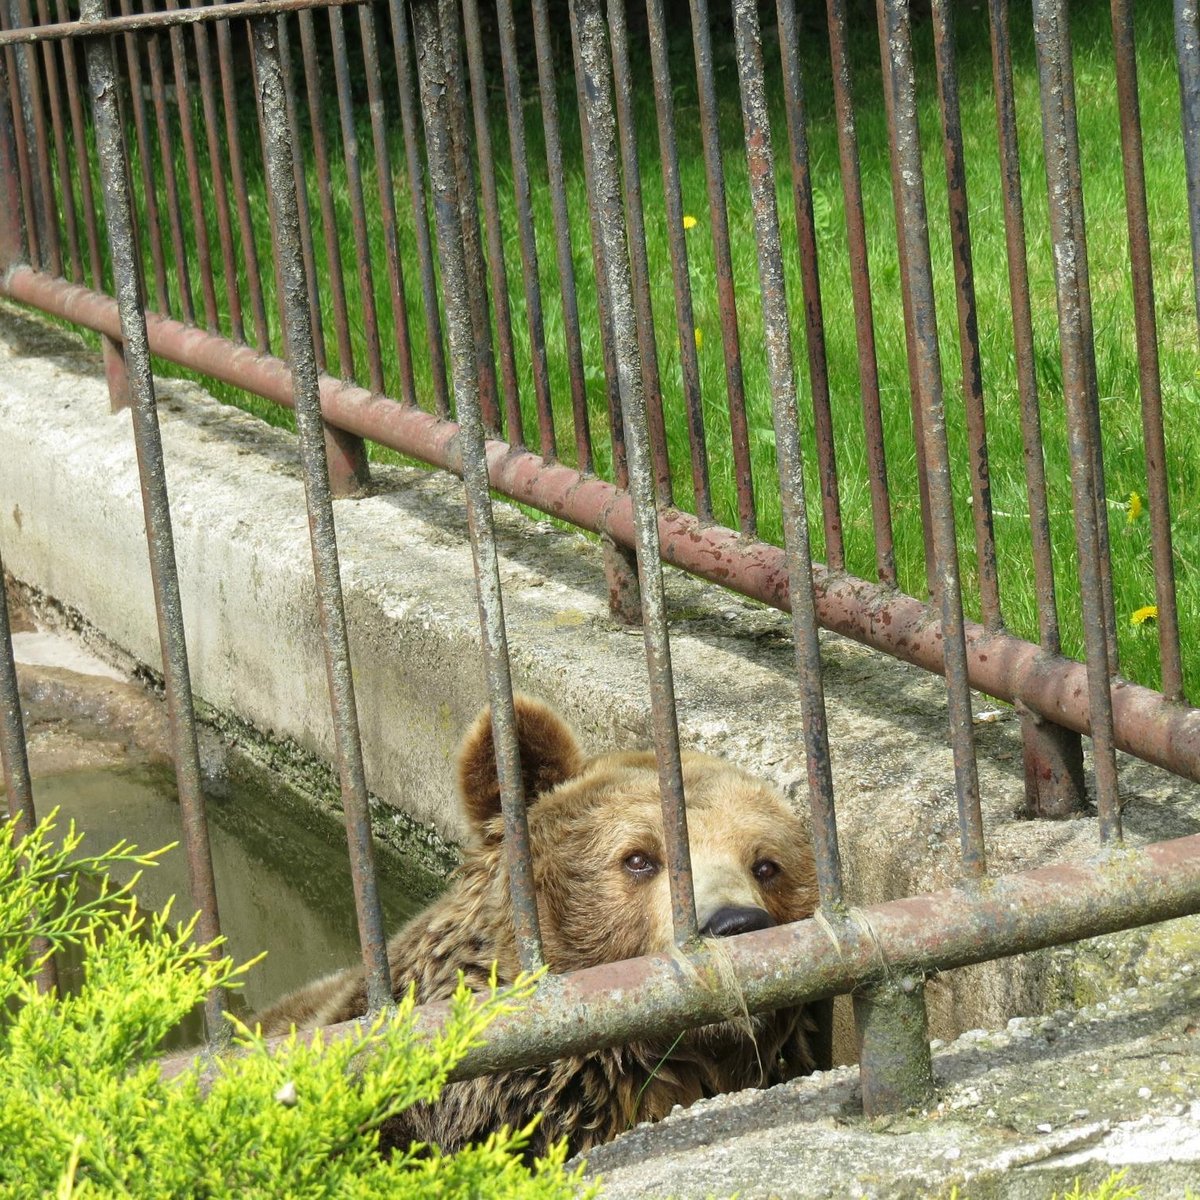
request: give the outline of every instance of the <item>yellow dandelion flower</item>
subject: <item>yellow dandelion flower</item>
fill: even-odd
[[[1141,626],[1148,621],[1156,621],[1158,614],[1158,610],[1157,605],[1148,605],[1138,609],[1131,614],[1130,621],[1131,625],[1135,627]]]
[[[702,349],[703,341],[703,336],[701,328],[697,327],[694,330],[695,347],[698,351]]]
[[[1127,524],[1132,524],[1142,516],[1144,509],[1142,498],[1138,492],[1132,491],[1129,496],[1127,507]]]
[[[690,230],[698,224],[698,219],[694,216],[689,214],[685,214],[682,219],[683,228],[686,230]]]

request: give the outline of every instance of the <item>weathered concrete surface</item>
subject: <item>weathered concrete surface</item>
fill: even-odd
[[[1075,1180],[1094,1186],[1115,1170],[1127,1168],[1126,1184],[1141,1186],[1143,1200],[1182,1200],[1188,1190],[1200,1195],[1200,981],[1188,963],[1164,980],[1139,986],[1086,1010],[1011,1021],[1003,1032],[973,1031],[933,1055],[938,1099],[928,1111],[867,1123],[861,1116],[857,1068],[844,1068],[760,1092],[749,1091],[700,1103],[655,1126],[642,1126],[590,1154],[589,1174],[602,1176],[607,1200],[670,1196],[685,1200],[737,1195],[744,1200],[772,1197],[812,1200],[827,1198],[949,1198],[955,1186],[962,1200],[1045,1200],[1070,1190]]]
[[[211,717],[282,770],[330,798],[330,725],[313,599],[307,525],[293,437],[213,400],[194,384],[163,382],[160,407],[194,687]],[[380,831],[391,836],[402,825],[409,844],[430,825],[451,842],[461,832],[453,798],[452,756],[457,739],[484,699],[478,628],[461,490],[457,480],[415,469],[382,468],[376,496],[337,502],[338,532],[368,778]],[[65,619],[98,630],[134,664],[159,664],[129,414],[111,415],[99,362],[77,339],[0,305],[0,550],[13,575],[66,606]],[[942,682],[837,636],[825,635],[823,652],[841,845],[849,897],[860,905],[948,885],[957,877],[958,836]],[[583,537],[497,504],[497,530],[515,680],[558,707],[592,748],[649,743],[648,701],[641,635],[609,617],[598,546]],[[667,579],[676,683],[684,744],[725,755],[773,778],[802,806],[806,779],[788,618],[672,572]],[[1140,940],[1107,961],[1061,951],[949,973],[931,982],[928,993],[933,1033],[942,1036],[1111,991],[1122,969],[1137,974]],[[1095,822],[1032,823],[1019,819],[1023,791],[1018,725],[1011,711],[977,696],[980,771],[990,866],[996,873],[1092,852]],[[1126,759],[1121,774],[1127,834],[1135,842],[1173,837],[1200,830],[1200,788]],[[427,837],[430,864],[445,864],[444,846]]]

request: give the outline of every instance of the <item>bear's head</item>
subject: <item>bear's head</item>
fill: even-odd
[[[587,758],[564,722],[541,702],[518,695],[516,709],[534,875],[545,955],[552,971],[565,972],[671,949],[674,943],[658,773],[653,752],[615,752]],[[721,759],[697,753],[683,754],[683,776],[697,916],[702,935],[719,938],[801,919],[811,915],[818,902],[812,848],[805,828],[777,789]],[[489,711],[484,711],[464,740],[459,759],[461,797],[476,850],[498,852],[504,835]],[[508,883],[500,853],[493,861]]]

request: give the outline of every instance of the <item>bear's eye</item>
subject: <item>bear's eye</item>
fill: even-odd
[[[752,872],[755,878],[761,885],[769,882],[779,875],[781,868],[778,863],[768,859],[760,859],[753,865]]]
[[[659,864],[654,858],[645,852],[636,851],[624,857],[623,864],[626,870],[636,878],[647,879],[655,875],[659,869]]]

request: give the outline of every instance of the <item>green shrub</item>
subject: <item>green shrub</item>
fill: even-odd
[[[490,1021],[529,994],[527,982],[478,1000],[461,987],[443,1032],[430,1041],[415,1034],[411,998],[350,1039],[288,1044],[271,1054],[261,1039],[239,1024],[235,1038],[236,1053],[220,1061],[206,1088],[200,1063],[167,1082],[153,1056],[163,1037],[216,986],[237,986],[246,969],[192,941],[193,922],[172,925],[166,912],[147,919],[136,914],[130,885],[115,886],[108,877],[115,864],[149,866],[155,859],[124,843],[103,854],[82,857],[74,828],[57,845],[47,820],[17,847],[11,823],[0,832],[0,1195],[19,1197],[72,1196],[502,1197],[574,1197],[580,1176],[564,1171],[565,1147],[529,1167],[520,1157],[524,1134],[504,1131],[451,1157],[432,1149],[382,1158],[376,1151],[379,1124],[408,1105],[436,1098],[454,1064],[481,1038]],[[39,936],[53,950],[75,945],[84,955],[84,980],[76,995],[62,997],[37,991],[32,948]]]

